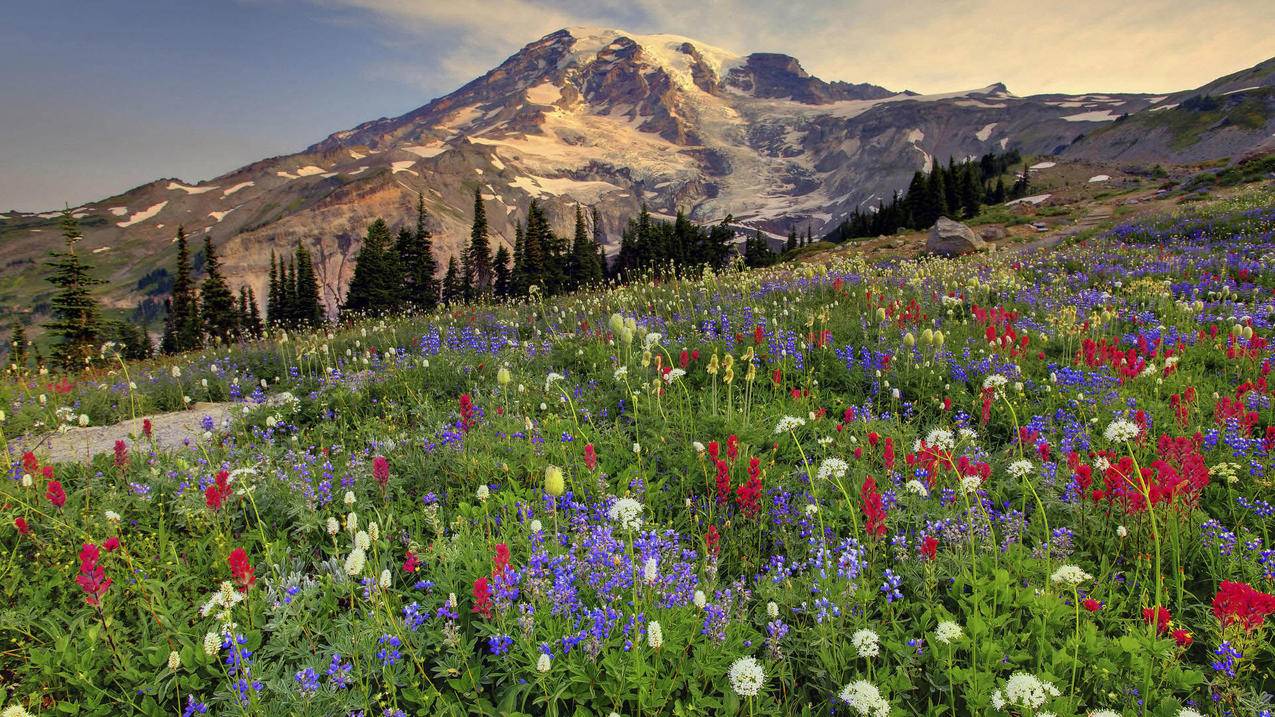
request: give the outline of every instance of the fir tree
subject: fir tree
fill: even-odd
[[[81,261],[77,248],[78,241],[82,238],[77,222],[68,208],[62,212],[61,224],[66,247],[64,252],[54,253],[47,265],[52,271],[48,279],[56,288],[51,301],[52,320],[45,326],[57,342],[54,351],[54,360],[66,370],[82,369],[89,359],[98,352],[101,336],[100,308],[91,293],[91,286],[103,283],[91,276],[91,267]]]
[[[433,255],[432,236],[427,226],[427,216],[422,195],[418,195],[416,228],[414,232],[400,231],[395,249],[403,271],[403,292],[407,305],[420,311],[429,311],[437,306],[438,300],[437,263]]]
[[[978,181],[975,176],[975,169],[971,164],[962,168],[959,181],[960,203],[965,219],[976,217],[979,212],[981,202]]]
[[[277,325],[287,329],[293,328],[295,291],[295,281],[292,276],[290,262],[285,262],[284,258],[280,256],[279,265],[279,283],[278,316]]]
[[[527,288],[524,282],[526,277],[525,268],[525,231],[521,221],[515,221],[515,240],[513,254],[513,265],[511,270],[510,287],[510,296],[521,296],[526,294]]]
[[[510,295],[511,287],[511,277],[510,254],[507,248],[502,244],[496,251],[493,264],[493,290],[496,297],[505,298]]]
[[[795,227],[790,229],[785,247],[785,251],[789,252],[793,251],[798,247],[797,234]]]
[[[596,243],[589,235],[586,229],[582,208],[577,204],[573,242],[571,248],[571,284],[573,288],[593,285],[601,282],[603,275],[602,268],[599,263]]]
[[[210,237],[205,236],[204,247],[204,258],[205,278],[201,290],[201,309],[204,330],[210,339],[228,342],[236,337],[238,330],[238,315],[234,296],[221,273],[220,261],[215,252]]]
[[[354,273],[347,294],[343,312],[379,315],[395,310],[402,295],[402,273],[397,258],[389,249],[391,238],[389,227],[383,220],[378,218],[369,227],[361,248],[356,256]]]
[[[168,309],[164,339],[161,349],[164,353],[175,353],[197,349],[202,346],[202,325],[199,315],[199,302],[192,275],[192,267],[188,244],[183,227],[179,227],[176,238],[177,252],[177,264],[172,287],[167,305]]]
[[[323,323],[324,315],[317,279],[309,250],[303,244],[297,243],[294,256],[296,271],[294,280],[296,285],[296,302],[294,310],[294,325],[305,327],[315,327]]]
[[[473,222],[468,253],[473,284],[472,293],[474,298],[488,295],[491,291],[493,279],[490,246],[488,234],[488,225],[480,189],[476,187],[474,194]]]
[[[10,363],[20,369],[26,369],[28,342],[25,333],[25,328],[20,318],[15,316],[12,323],[11,328],[9,359]]]
[[[280,301],[281,297],[278,269],[278,261],[275,253],[272,249],[270,260],[270,264],[268,276],[268,287],[266,317],[267,322],[271,325],[278,325],[282,321]]]
[[[246,292],[246,300],[248,312],[245,316],[247,329],[253,338],[259,338],[263,336],[264,332],[264,328],[255,293],[251,287],[243,287]]]
[[[452,305],[463,301],[463,288],[460,275],[460,270],[455,256],[449,257],[448,266],[442,284],[442,299],[445,304]]]

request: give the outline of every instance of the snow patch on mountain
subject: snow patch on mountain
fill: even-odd
[[[1061,117],[1061,119],[1071,122],[1101,122],[1112,121],[1120,117],[1109,110],[1096,110],[1089,112],[1076,114]]]
[[[229,196],[243,189],[251,186],[255,186],[255,182],[251,181],[245,181],[228,188],[223,191],[223,197]]]
[[[134,213],[127,221],[117,222],[117,226],[121,228],[126,228],[147,220],[155,216],[167,205],[168,201],[166,200],[153,205],[145,210]]]
[[[198,195],[219,188],[215,186],[196,187],[183,185],[179,183],[170,181],[166,188],[169,190],[181,190],[191,195]]]
[[[986,142],[991,136],[992,132],[999,123],[994,122],[986,125],[977,132],[975,133],[975,137],[980,141]]]

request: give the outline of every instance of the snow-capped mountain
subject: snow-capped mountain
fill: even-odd
[[[513,242],[513,222],[533,199],[546,204],[550,218],[565,230],[577,202],[598,207],[611,242],[618,242],[621,225],[644,203],[658,215],[685,209],[695,220],[714,221],[731,214],[737,223],[781,235],[794,225],[822,231],[858,207],[889,197],[931,161],[1015,148],[1026,152],[1118,157],[1129,148],[1096,132],[1155,111],[1175,113],[1182,97],[1114,94],[1016,96],[1000,84],[963,92],[929,95],[813,78],[793,57],[764,53],[741,55],[676,35],[643,35],[601,28],[569,28],[544,36],[461,88],[400,117],[379,119],[336,133],[296,154],[266,159],[197,185],[166,178],[78,209],[90,249],[116,282],[110,299],[129,307],[148,292],[144,272],[171,263],[169,247],[178,224],[197,240],[207,233],[221,246],[232,284],[246,283],[261,291],[270,251],[285,253],[299,240],[313,247],[328,304],[335,307],[351,274],[353,256],[367,222],[379,215],[392,222],[409,221],[421,192],[435,224],[436,244],[444,254],[457,250],[467,233],[474,189],[481,191],[496,241]],[[0,215],[0,260],[21,268],[42,256],[58,235],[51,215]],[[1269,110],[1261,127],[1229,131],[1226,143],[1160,142],[1147,152],[1135,152],[1137,160],[1211,159],[1272,135]],[[1268,110],[1274,102],[1275,71],[1258,65],[1246,91]]]

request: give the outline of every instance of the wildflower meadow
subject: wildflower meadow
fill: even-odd
[[[13,371],[1,389],[9,478],[0,484],[0,705],[5,715],[750,715],[1271,716],[1275,682],[1275,544],[1275,411],[1270,380],[1275,299],[1275,202],[1268,190],[1251,201],[1129,224],[1049,250],[869,264],[848,254],[755,270],[736,269],[555,297],[380,319],[134,364],[104,346],[93,370],[76,376]],[[74,455],[53,455],[41,436],[124,422],[137,427],[130,438]],[[155,441],[150,417],[212,404],[232,407],[172,446]]]

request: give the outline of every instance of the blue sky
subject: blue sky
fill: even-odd
[[[1275,55],[1275,17],[1267,0],[1142,0],[1027,3],[1019,0],[846,0],[778,3],[768,0],[480,0],[476,2],[409,0],[38,0],[10,4],[0,29],[0,211],[47,209],[99,199],[162,176],[197,182],[264,157],[297,151],[331,133],[377,117],[401,114],[472,79],[534,39],[563,25],[584,24],[687,35],[737,52],[776,51],[796,55],[811,72],[822,77],[931,92],[967,89],[1003,80],[1017,94],[1057,91],[1167,91],[1192,87]]]

